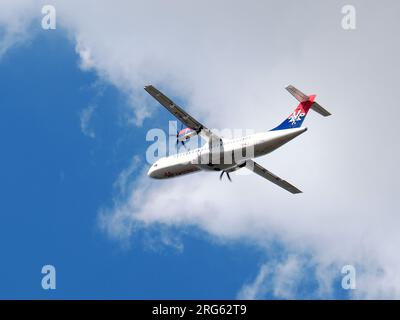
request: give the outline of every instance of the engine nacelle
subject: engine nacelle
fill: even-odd
[[[194,130],[190,128],[186,128],[181,130],[180,130],[177,135],[177,141],[180,142],[184,142],[188,140],[192,137],[198,134],[197,133],[195,130]]]

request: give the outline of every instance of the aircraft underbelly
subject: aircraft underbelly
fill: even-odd
[[[201,170],[199,167],[189,163],[190,164],[179,164],[167,167],[159,170],[162,171],[158,174],[157,178],[162,179],[170,178],[184,175],[195,172]]]

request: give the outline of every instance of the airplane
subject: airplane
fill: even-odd
[[[310,109],[325,117],[332,115],[315,101],[316,95],[306,95],[291,85],[286,87],[287,91],[300,102],[290,115],[278,126],[266,132],[261,132],[235,139],[229,139],[218,136],[199,122],[152,85],[147,85],[144,89],[181,122],[188,127],[177,133],[177,143],[183,143],[192,137],[198,135],[206,140],[205,144],[199,148],[161,158],[152,165],[147,173],[149,177],[157,179],[165,179],[197,172],[203,170],[220,172],[220,180],[225,173],[230,182],[231,180],[230,173],[242,168],[246,168],[293,194],[303,193],[299,189],[266,169],[252,159],[268,154],[305,132],[307,128],[301,126],[307,114]],[[253,151],[245,154],[242,153],[249,150]]]

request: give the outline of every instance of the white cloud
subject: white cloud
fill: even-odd
[[[289,6],[275,2],[204,1],[192,2],[174,0],[137,2],[131,1],[86,1],[84,6],[78,1],[55,1],[60,25],[67,29],[81,59],[81,68],[95,70],[102,79],[110,82],[129,95],[135,115],[135,123],[140,124],[152,111],[146,106],[150,100],[141,88],[147,83],[159,84],[170,96],[179,96],[187,101],[185,108],[210,127],[252,128],[265,131],[280,121],[294,105],[293,99],[282,90],[289,82],[310,93],[316,92],[320,103],[335,114],[326,120],[312,113],[306,121],[309,131],[277,152],[258,161],[268,168],[302,188],[306,193],[295,197],[280,190],[257,176],[233,176],[234,184],[220,183],[214,174],[201,174],[168,181],[149,181],[145,174],[131,185],[126,197],[116,202],[115,207],[102,210],[100,219],[109,234],[121,239],[129,238],[136,229],[158,224],[180,227],[194,225],[221,239],[249,239],[259,246],[268,248],[270,241],[279,239],[296,257],[309,254],[316,265],[316,277],[319,281],[321,294],[330,295],[333,280],[344,264],[355,264],[359,269],[355,297],[400,297],[400,258],[396,256],[400,221],[397,211],[399,149],[395,116],[398,106],[397,86],[400,46],[398,40],[399,25],[396,13],[400,5],[397,1],[389,1],[384,5],[371,1],[354,2],[359,17],[357,31],[346,31],[341,28],[340,2],[320,3],[305,0],[294,2]],[[275,282],[274,290],[284,296],[289,295],[279,284],[291,279],[283,267],[282,281]],[[12,18],[0,15],[0,24],[12,25]],[[0,11],[13,7],[12,1],[0,5]],[[298,269],[302,262],[301,258],[287,267]],[[19,16],[22,8],[16,7],[7,11]],[[183,208],[180,200],[183,194],[188,205]]]
[[[254,280],[244,285],[238,293],[238,299],[252,300],[257,299],[261,299],[268,294],[280,299],[308,298],[299,296],[300,286],[301,281],[309,277],[313,277],[315,276],[310,274],[309,262],[298,256],[293,255],[289,255],[282,261],[270,261],[262,265],[261,266],[257,275]],[[326,297],[329,296],[325,294],[322,296]]]
[[[241,299],[248,300],[262,299],[265,294],[267,293],[267,289],[265,283],[267,279],[267,278],[271,273],[270,269],[269,269],[268,265],[264,264],[260,268],[259,272],[253,282],[244,285],[238,294],[238,299],[243,300]]]
[[[92,57],[92,53],[90,48],[85,46],[85,44],[80,41],[78,37],[76,40],[76,45],[75,49],[77,53],[80,57],[80,68],[83,70],[87,71],[92,69],[95,68],[95,64]]]
[[[32,0],[2,0],[0,6],[0,58],[5,54],[7,50],[14,46],[28,41],[32,35],[32,33],[28,33],[27,31],[33,19],[35,10],[35,3],[38,1]],[[38,12],[40,13],[40,8]]]
[[[138,156],[134,156],[131,161],[128,167],[123,170],[119,175],[117,179],[114,184],[114,187],[118,190],[121,195],[125,195],[127,191],[127,189],[131,190],[130,186],[131,178],[132,174],[137,170],[140,164],[140,159]]]
[[[282,298],[288,299],[292,299],[296,297],[296,293],[299,280],[302,277],[307,276],[303,273],[306,273],[305,262],[300,261],[298,257],[293,256],[289,256],[285,262],[285,263],[278,265],[275,269],[275,275],[273,288],[273,292],[275,296]]]
[[[87,136],[91,138],[95,138],[95,132],[93,128],[91,127],[90,122],[92,118],[93,114],[96,109],[96,105],[89,105],[87,108],[83,109],[80,113],[80,124],[82,133]]]

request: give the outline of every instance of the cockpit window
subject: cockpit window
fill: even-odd
[[[157,166],[156,162],[153,166],[153,167],[157,167]]]

